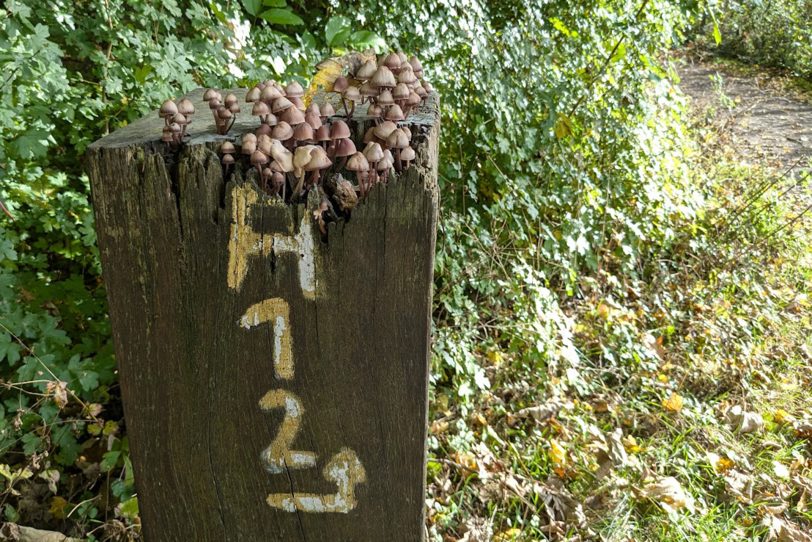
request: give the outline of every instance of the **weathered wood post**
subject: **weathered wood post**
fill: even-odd
[[[425,456],[431,291],[438,203],[437,183],[438,101],[435,93],[408,119],[418,157],[414,165],[386,184],[375,186],[365,201],[353,210],[350,220],[330,223],[325,242],[312,218],[317,199],[290,206],[259,192],[251,173],[225,172],[215,151],[223,140],[234,140],[258,122],[242,112],[228,136],[216,136],[200,89],[190,95],[198,111],[187,142],[175,150],[160,142],[162,123],[155,113],[91,145],[88,162],[98,233],[145,539],[149,542],[297,541],[370,542],[423,540]],[[361,116],[355,129],[361,132],[365,119]]]

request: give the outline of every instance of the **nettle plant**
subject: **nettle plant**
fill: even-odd
[[[296,81],[284,85],[269,79],[246,91],[245,102],[251,104],[251,114],[259,119],[259,126],[252,132],[243,134],[239,143],[228,141],[221,144],[222,163],[227,176],[241,160],[245,170],[255,169],[259,185],[269,196],[278,198],[287,203],[302,201],[311,190],[317,189],[322,196],[322,205],[314,214],[323,231],[327,231],[325,221],[336,217],[335,207],[345,217],[376,183],[387,183],[393,170],[400,173],[410,166],[416,158],[407,118],[432,92],[432,86],[423,79],[423,69],[417,57],[408,58],[403,52],[391,53],[351,66],[334,80],[318,104],[315,100],[307,106],[305,88]],[[167,99],[158,114],[164,119],[163,141],[175,146],[183,141],[194,108],[188,98],[176,103]],[[227,135],[240,111],[239,99],[231,92],[224,97],[217,89],[207,89],[204,96],[214,117],[217,134]],[[360,141],[354,141],[351,125],[360,119],[353,119],[357,106],[367,106],[365,122],[369,125]],[[327,98],[336,94],[342,103],[335,106]],[[358,181],[354,185],[345,175]]]

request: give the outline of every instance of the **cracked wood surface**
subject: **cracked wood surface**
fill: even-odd
[[[298,233],[301,227],[313,228],[316,294],[307,298],[300,283],[300,255],[290,251],[251,256],[241,289],[228,288],[229,248],[235,186],[254,192],[253,173],[238,170],[226,180],[215,151],[219,141],[236,139],[258,123],[243,112],[228,136],[216,136],[200,89],[190,94],[197,107],[189,142],[175,153],[159,142],[162,122],[155,113],[91,145],[88,158],[98,236],[145,538],[146,542],[300,541],[363,542],[423,540],[426,426],[432,272],[438,207],[437,166],[439,119],[437,95],[406,122],[412,124],[418,157],[415,165],[386,185],[378,185],[347,222],[331,223],[324,243],[309,216],[317,201],[290,207],[261,195],[245,219],[266,239]],[[355,488],[356,507],[347,513],[284,512],[265,503],[271,493],[335,494],[335,485],[322,477],[322,469],[344,448],[355,451],[366,472],[365,481]],[[289,390],[301,400],[304,410],[294,448],[317,453],[317,467],[274,474],[265,469],[261,455],[278,433],[285,412],[263,412],[258,401],[273,389]],[[283,298],[289,305],[289,329],[295,373],[289,381],[274,373],[275,330],[273,325],[240,326],[247,309],[270,298]],[[361,133],[365,121],[362,117],[354,128]]]

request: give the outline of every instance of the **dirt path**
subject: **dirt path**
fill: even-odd
[[[797,162],[800,169],[806,166],[812,158],[812,99],[805,101],[788,91],[767,74],[740,75],[712,60],[699,60],[689,57],[677,59],[678,72],[681,78],[680,86],[684,93],[691,97],[698,112],[710,115],[714,122],[721,123],[737,153],[745,160],[781,169],[789,167]]]

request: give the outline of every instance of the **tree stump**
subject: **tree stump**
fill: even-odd
[[[324,241],[311,213],[319,202],[312,196],[305,204],[287,205],[262,193],[249,175],[237,169],[225,174],[216,151],[222,141],[237,139],[258,124],[247,112],[241,113],[228,136],[217,136],[200,89],[188,96],[197,106],[187,142],[175,150],[160,142],[162,124],[157,112],[92,144],[88,158],[98,236],[145,540],[149,542],[297,541],[370,542],[423,540],[431,291],[438,206],[437,159],[439,130],[438,99],[435,93],[408,119],[417,153],[416,163],[386,184],[377,184],[347,220],[330,223]],[[360,117],[354,124],[359,134],[370,120]]]

